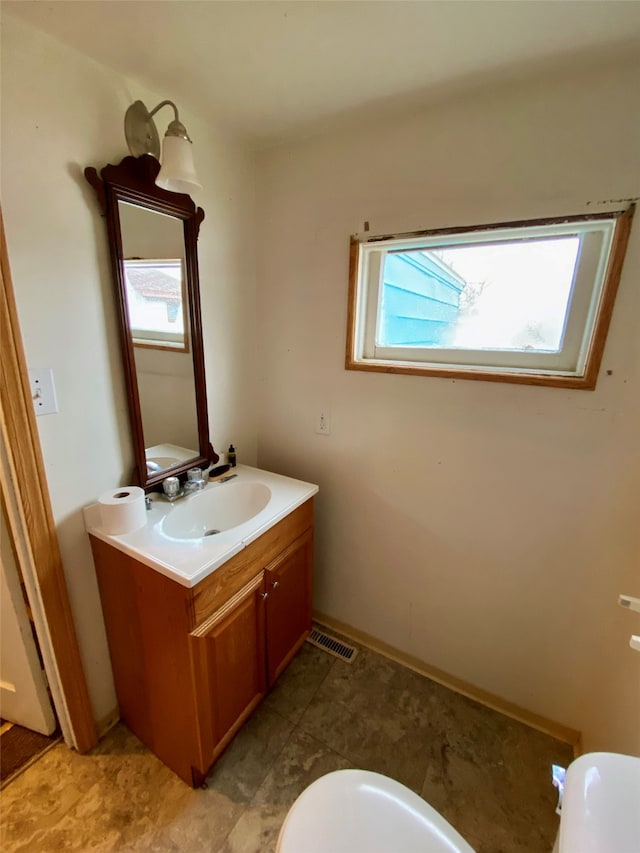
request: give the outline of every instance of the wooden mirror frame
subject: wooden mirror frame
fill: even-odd
[[[164,479],[169,476],[186,477],[187,470],[194,467],[205,468],[219,459],[210,442],[209,431],[200,304],[197,247],[199,228],[205,214],[202,208],[197,208],[189,195],[171,192],[156,186],[155,181],[161,165],[152,155],[146,154],[139,157],[127,156],[118,164],[104,166],[99,175],[95,167],[86,167],[84,176],[94,189],[103,213],[106,218],[112,271],[117,300],[121,345],[136,466],[134,478],[147,492],[159,490]],[[119,208],[120,201],[183,220],[186,281],[197,412],[198,454],[187,461],[148,476],[133,342],[130,328],[124,276],[124,263]]]

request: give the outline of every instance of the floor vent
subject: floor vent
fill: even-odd
[[[357,650],[354,648],[317,629],[313,629],[306,641],[322,649],[348,663],[352,663],[357,655]]]

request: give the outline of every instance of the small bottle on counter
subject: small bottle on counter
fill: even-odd
[[[236,452],[234,446],[231,444],[229,447],[227,454],[227,462],[230,467],[236,467]]]

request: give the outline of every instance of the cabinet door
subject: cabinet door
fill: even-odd
[[[267,654],[268,684],[271,686],[293,657],[311,630],[313,537],[311,528],[296,540],[266,567],[267,615]]]
[[[265,695],[266,690],[265,667],[265,599],[264,576],[262,572],[247,584],[223,606],[191,633],[190,640],[195,693],[198,710],[198,738],[200,749],[200,770],[204,773]]]

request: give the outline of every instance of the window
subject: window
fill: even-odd
[[[346,368],[582,388],[594,388],[633,214],[632,208],[623,212],[379,237],[352,238],[349,318]]]
[[[124,261],[125,283],[129,316],[129,326],[135,346],[168,349],[189,352],[184,318],[185,304],[185,292],[182,259],[130,259]]]

